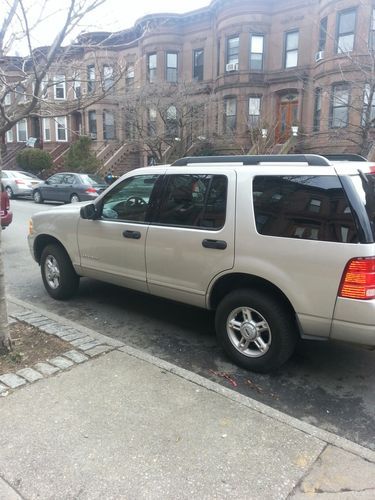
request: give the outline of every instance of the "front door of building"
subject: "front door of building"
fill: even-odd
[[[297,124],[298,120],[298,98],[297,94],[288,94],[280,97],[278,107],[278,117],[276,129],[275,134],[277,144],[284,143],[289,139],[292,134],[291,127]]]

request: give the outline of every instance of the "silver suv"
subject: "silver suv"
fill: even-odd
[[[283,364],[292,354],[298,338],[333,339],[375,346],[375,165],[365,161],[331,161],[317,155],[186,157],[169,166],[156,166],[132,170],[113,184],[92,203],[64,206],[34,215],[31,219],[29,241],[31,253],[39,265],[46,290],[54,299],[65,299],[76,293],[80,277],[89,277],[204,308],[216,310],[216,330],[219,341],[230,358],[247,369],[262,372],[273,370]]]

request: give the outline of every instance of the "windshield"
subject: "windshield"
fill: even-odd
[[[367,213],[372,231],[373,236],[375,240],[375,173],[366,173],[360,172],[360,175],[351,176],[351,180]]]
[[[94,174],[80,174],[80,178],[83,184],[98,185],[106,185],[106,184],[103,179],[99,176]]]

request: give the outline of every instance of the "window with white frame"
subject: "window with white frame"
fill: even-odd
[[[261,106],[261,97],[259,96],[250,96],[249,98],[248,117],[248,124],[250,128],[256,127],[259,126],[260,122]]]
[[[175,83],[178,79],[178,54],[174,52],[167,52],[166,57],[166,78],[167,82]]]
[[[156,81],[157,63],[157,54],[155,53],[151,53],[153,54],[148,54],[147,59],[147,74],[148,80],[151,84],[152,83]]]
[[[336,47],[336,53],[347,53],[352,51],[354,47],[355,32],[356,18],[356,9],[349,9],[338,13],[337,24]]]
[[[350,94],[349,85],[345,83],[338,84],[334,84],[332,88],[331,100],[330,115],[330,128],[343,128],[348,125],[349,111],[349,104]]]
[[[237,111],[237,101],[236,97],[228,97],[224,99],[224,133],[232,133],[236,129]]]
[[[67,117],[65,116],[55,117],[56,137],[56,141],[59,142],[66,142],[67,140]]]
[[[250,63],[249,65],[251,70],[259,71],[263,70],[263,65],[264,43],[264,35],[258,34],[251,34],[250,37]]]
[[[285,68],[289,68],[296,67],[298,63],[298,56],[299,34],[299,30],[296,30],[285,33],[285,43],[284,66]]]
[[[226,72],[238,71],[239,67],[239,36],[234,36],[227,39],[226,46],[226,63],[225,68]]]
[[[9,143],[10,143],[14,141],[14,138],[13,129],[11,129],[6,132],[6,142]]]
[[[55,81],[54,88],[54,98],[58,100],[65,100],[66,98],[66,87],[65,76],[63,75],[56,75],[54,78],[54,83]]]
[[[51,141],[51,122],[50,118],[43,118],[43,139],[46,143],[47,142]]]
[[[364,104],[363,110],[362,125],[370,124],[373,128],[375,125],[375,85],[366,84],[364,90],[363,104]]]
[[[18,122],[16,126],[17,136],[17,142],[26,142],[28,138],[27,126],[27,122],[26,117]]]

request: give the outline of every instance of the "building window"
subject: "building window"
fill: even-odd
[[[47,142],[51,141],[51,127],[50,118],[43,118],[43,139],[46,143]]]
[[[248,120],[248,124],[250,128],[258,127],[260,123],[261,103],[261,97],[257,96],[251,96],[253,97],[249,97],[249,104],[248,113],[249,115]]]
[[[203,81],[204,77],[204,50],[202,49],[197,49],[193,51],[193,78],[197,81]]]
[[[94,110],[90,110],[88,113],[88,118],[89,134],[91,138],[91,139],[96,140],[97,138],[97,128],[96,111]]]
[[[54,87],[54,98],[58,100],[65,100],[66,98],[66,87],[65,76],[63,75],[57,75],[54,79],[55,84]]]
[[[177,109],[176,107],[172,105],[167,109],[166,116],[166,133],[167,137],[172,138],[177,138],[179,134],[178,123],[178,116]]]
[[[67,140],[67,117],[65,116],[55,117],[56,131],[56,141],[59,142],[66,142]]]
[[[264,42],[264,35],[250,35],[250,62],[249,66],[251,70],[259,71],[263,70],[263,64]]]
[[[151,136],[155,136],[157,132],[157,123],[156,125],[157,119],[157,111],[155,107],[152,107],[148,109],[148,135]]]
[[[319,29],[319,38],[318,51],[325,51],[327,32],[327,23],[328,19],[329,18],[325,17],[321,19]]]
[[[296,31],[287,32],[285,36],[285,44],[284,67],[289,68],[296,67],[298,63],[298,54],[299,34],[299,30],[294,30]]]
[[[6,132],[6,142],[9,143],[13,142],[14,140],[13,129],[11,129]]]
[[[366,84],[364,90],[364,94],[363,101],[364,105],[363,110],[362,127],[369,123],[373,128],[375,125],[375,90],[374,85]]]
[[[346,84],[337,84],[332,87],[331,103],[330,116],[330,128],[342,128],[348,126],[349,104],[349,86]]]
[[[369,44],[369,46],[371,50],[375,50],[375,7],[373,7],[372,10],[372,14],[370,24]]]
[[[157,55],[158,54],[154,53],[153,54],[149,54],[147,57],[147,74],[148,80],[151,84],[152,83],[156,81],[157,61]]]
[[[239,35],[234,37],[227,38],[226,64],[226,71],[233,71],[238,70],[239,64]]]
[[[356,9],[349,9],[338,14],[337,28],[336,45],[336,53],[344,53],[351,52],[354,47],[355,28],[356,20]]]
[[[166,55],[166,80],[169,82],[173,83],[177,82],[178,78],[178,54],[176,53],[168,52]]]
[[[321,107],[322,93],[322,89],[320,88],[316,88],[315,91],[314,109],[313,126],[313,131],[316,132],[320,130]]]
[[[103,87],[104,91],[108,91],[112,88],[114,84],[113,67],[108,65],[104,65],[103,68]]]
[[[107,111],[103,111],[103,136],[104,140],[111,140],[115,139],[116,136],[115,131],[115,123],[114,114],[111,112]]]
[[[26,142],[28,138],[27,126],[27,122],[26,119],[23,119],[19,121],[16,126],[17,136],[17,142]]]
[[[224,133],[232,133],[236,129],[237,107],[237,101],[236,97],[229,97],[224,99]]]
[[[94,65],[91,65],[87,66],[87,92],[89,93],[93,93],[95,90],[95,67]]]
[[[125,82],[127,86],[133,85],[135,76],[135,71],[134,64],[130,64],[127,66],[126,73],[126,78]]]

